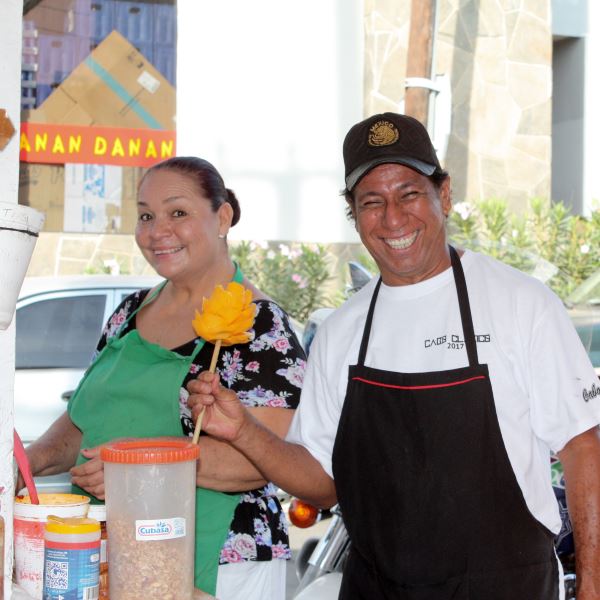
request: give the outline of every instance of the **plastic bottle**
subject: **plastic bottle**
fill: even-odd
[[[44,573],[43,600],[58,600],[66,598],[77,600],[94,600],[98,599],[100,556],[100,523],[96,520],[83,517],[62,518],[50,515],[45,526],[44,547]]]
[[[199,455],[199,446],[184,438],[154,438],[115,442],[102,447],[100,456],[104,463],[108,534],[110,542],[110,600],[193,600],[195,517],[196,461]]]
[[[100,559],[99,580],[99,600],[109,600],[108,573],[109,568],[108,561],[108,542],[106,522],[106,505],[96,504],[98,505],[90,505],[88,511],[88,518],[95,519],[100,523],[101,533]]]

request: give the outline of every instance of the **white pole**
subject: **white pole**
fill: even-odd
[[[0,5],[0,53],[2,57],[0,64],[0,109],[4,109],[17,132],[0,153],[0,201],[17,204],[18,198],[19,164],[20,92],[21,39],[23,0],[1,0]],[[15,359],[15,342],[14,323],[6,331],[0,330],[0,485],[4,488],[0,496],[1,513],[5,521],[4,588],[4,596],[6,600],[11,599],[12,549],[13,528],[12,523],[14,487],[13,472],[13,394]]]

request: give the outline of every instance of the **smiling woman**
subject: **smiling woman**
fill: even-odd
[[[178,158],[151,169],[141,181],[138,196],[138,221],[135,234],[137,242],[144,256],[159,274],[173,281],[193,282],[194,295],[200,298],[210,296],[216,279],[221,280],[231,276],[232,267],[225,238],[230,228],[239,220],[240,212],[239,204],[233,192],[226,189],[216,170],[208,168],[209,163],[198,160],[198,174],[195,179],[190,172],[189,160]]]
[[[240,218],[240,207],[234,193],[226,188],[215,166],[197,157],[174,157],[148,170],[139,187],[136,240],[145,258],[165,280],[153,289],[145,289],[126,297],[110,317],[99,341],[95,358],[69,403],[68,410],[43,437],[27,449],[35,474],[53,474],[69,468],[74,488],[92,497],[93,503],[104,500],[104,477],[99,447],[114,439],[125,437],[192,436],[197,413],[191,410],[187,385],[210,364],[214,346],[196,335],[192,323],[196,312],[217,286],[236,281],[252,292],[256,308],[252,343],[230,345],[220,356],[216,369],[226,385],[237,392],[258,420],[280,437],[285,435],[299,399],[305,356],[283,309],[257,289],[231,260],[226,239],[229,230]],[[228,444],[202,434],[197,474],[195,586],[224,600],[283,599],[285,594],[285,562],[290,556],[286,522],[274,489],[249,461]]]

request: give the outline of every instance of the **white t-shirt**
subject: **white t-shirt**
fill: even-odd
[[[550,450],[560,451],[570,439],[600,423],[600,396],[589,395],[598,385],[598,378],[559,298],[540,282],[485,255],[466,251],[461,260],[467,285],[480,363],[488,365],[500,428],[511,464],[530,510],[537,519],[556,534],[560,529],[561,523],[550,479]],[[453,274],[451,267],[439,275],[414,285],[391,287],[382,284],[375,309],[365,364],[374,368],[398,372],[421,372],[447,370],[468,365]],[[368,308],[376,282],[376,278],[326,319],[319,329],[312,346],[300,402],[286,439],[306,447],[332,477],[331,455],[346,391],[349,365],[356,364]]]

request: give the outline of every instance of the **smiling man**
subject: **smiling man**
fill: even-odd
[[[235,395],[219,386],[215,377],[206,373],[190,384],[195,417],[203,405],[208,406],[203,424],[208,433],[229,441],[252,461],[265,476],[293,494],[323,507],[338,501],[353,545],[340,592],[341,599],[456,600],[557,600],[561,597],[560,568],[553,548],[561,523],[550,480],[550,450],[557,451],[564,465],[568,499],[575,532],[580,600],[600,599],[600,401],[584,399],[597,383],[596,375],[559,299],[541,283],[488,257],[448,245],[445,222],[451,208],[450,178],[440,165],[425,127],[410,117],[387,112],[359,122],[348,132],[344,144],[347,204],[361,239],[382,273],[323,323],[313,343],[299,408],[285,443],[277,439],[243,410]]]

